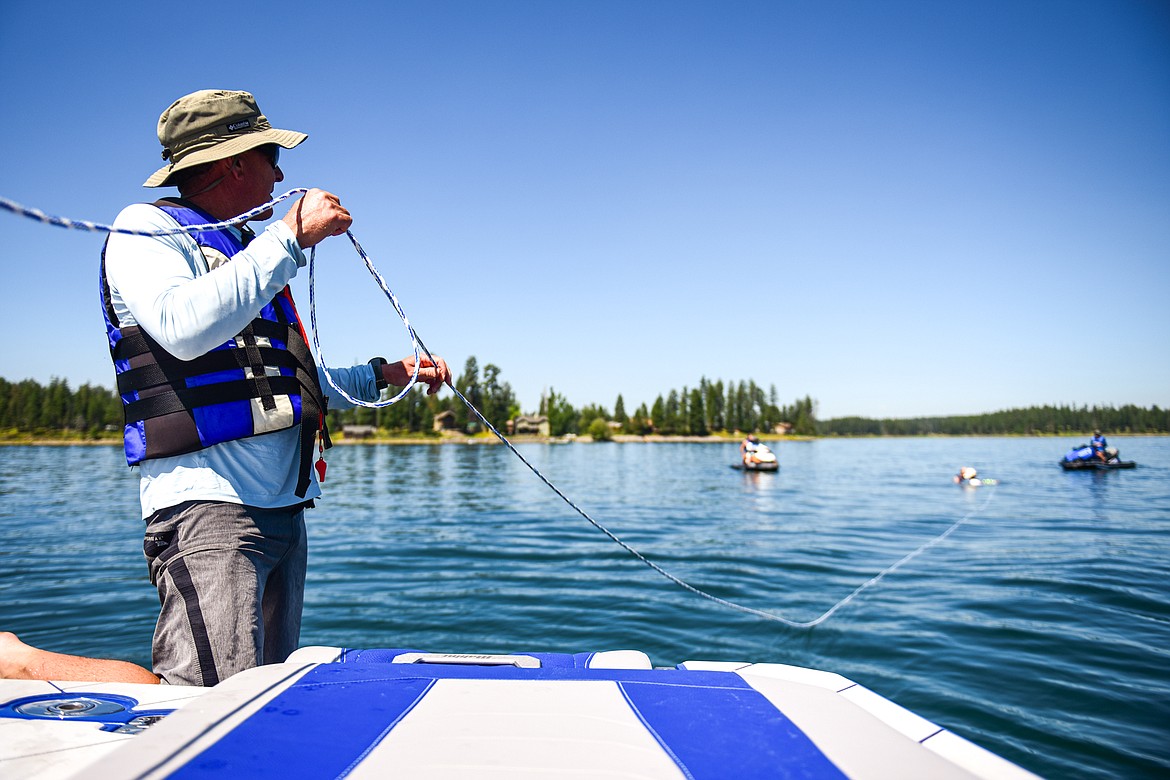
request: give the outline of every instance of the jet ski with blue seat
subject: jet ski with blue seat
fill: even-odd
[[[1133,461],[1124,461],[1120,459],[1118,449],[1114,447],[1107,447],[1099,451],[1088,444],[1083,444],[1070,450],[1059,463],[1062,468],[1067,471],[1133,469],[1137,464]]]

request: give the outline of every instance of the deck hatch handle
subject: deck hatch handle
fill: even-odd
[[[435,664],[481,666],[510,666],[527,669],[541,668],[541,661],[534,656],[524,655],[498,654],[466,654],[420,653],[416,652],[400,654],[393,659],[394,664]]]

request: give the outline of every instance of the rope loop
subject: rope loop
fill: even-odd
[[[351,231],[347,231],[347,235],[358,254],[404,324],[411,341],[414,358],[414,367],[408,383],[391,399],[369,402],[351,396],[335,382],[326,365],[325,359],[319,343],[315,301],[315,281],[316,247],[310,249],[309,276],[310,316],[313,343],[322,372],[330,386],[352,404],[368,408],[382,408],[390,406],[404,398],[413,388],[417,382],[421,363],[421,344],[398,300]]]

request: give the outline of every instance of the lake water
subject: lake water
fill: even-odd
[[[524,456],[595,519],[669,572],[720,597],[802,622],[817,617],[873,576],[967,518],[953,533],[896,569],[813,629],[798,629],[728,609],[680,589],[624,551],[567,506],[502,446],[357,446],[332,449],[326,497],[308,516],[312,548],[302,644],[407,647],[448,653],[644,649],[657,666],[698,659],[789,663],[835,671],[1043,776],[1061,779],[1170,776],[1170,437],[1110,437],[1137,469],[1107,473],[1064,473],[1055,461],[1080,439],[1020,438],[826,440],[778,444],[779,474],[747,474],[727,468],[738,452],[733,444],[619,444],[519,445]],[[147,665],[157,601],[142,560],[136,477],[112,447],[0,447],[0,628],[55,651],[124,658]],[[995,488],[959,488],[950,479],[962,464],[1002,481]]]

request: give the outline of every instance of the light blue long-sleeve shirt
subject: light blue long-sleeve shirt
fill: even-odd
[[[189,361],[236,336],[308,261],[289,227],[278,220],[255,237],[243,251],[229,259],[205,253],[188,234],[154,237],[111,234],[104,259],[113,308],[122,326],[138,325],[175,357]],[[293,428],[215,445],[191,454],[142,461],[140,492],[143,518],[161,509],[191,500],[213,500],[270,508],[294,505],[322,494],[315,475],[304,498],[295,495],[299,469],[299,429]],[[365,364],[345,369],[329,369],[334,381],[353,397],[373,402],[379,395],[372,367]],[[147,204],[134,204],[121,211],[114,227],[150,230],[178,227],[178,223],[163,211]],[[323,376],[319,377],[332,409],[352,406],[334,393]]]

